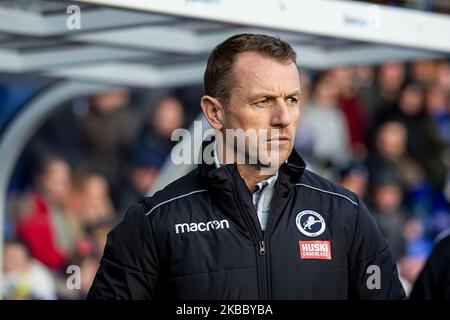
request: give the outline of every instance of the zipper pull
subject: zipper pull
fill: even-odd
[[[260,241],[259,244],[259,254],[263,256],[266,255],[265,241],[264,243],[264,241]]]

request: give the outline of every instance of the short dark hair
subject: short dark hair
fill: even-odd
[[[291,61],[296,64],[296,53],[290,45],[290,44],[280,39],[266,35],[260,34],[250,34],[247,33],[234,35],[215,47],[208,58],[207,65],[204,75],[204,94],[214,97],[222,101],[222,103],[228,103],[230,90],[234,81],[232,78],[232,67],[237,55],[243,52],[255,52],[263,56],[282,62],[287,62]]]

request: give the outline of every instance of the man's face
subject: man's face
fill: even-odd
[[[292,150],[300,112],[300,83],[298,70],[296,64],[292,62],[286,62],[282,63],[270,58],[264,57],[254,52],[245,52],[238,55],[233,66],[233,76],[234,84],[230,92],[230,97],[228,105],[224,106],[223,124],[222,133],[227,129],[241,129],[245,131],[268,132],[262,137],[258,135],[256,144],[259,150],[266,150],[266,152],[260,153],[246,141],[244,150],[239,150],[239,143],[237,143],[238,152],[253,155],[257,152],[258,162],[266,164],[275,158],[276,163],[270,163],[270,166],[279,167],[287,158]]]
[[[70,167],[64,161],[56,160],[49,163],[40,177],[40,185],[44,193],[48,199],[56,204],[63,204],[67,197],[70,193],[72,184]]]

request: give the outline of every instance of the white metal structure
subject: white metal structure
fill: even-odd
[[[144,11],[175,15],[185,17],[217,21],[289,31],[299,32],[308,34],[387,44],[397,45],[450,52],[450,43],[442,39],[450,39],[450,22],[446,16],[401,9],[397,9],[351,1],[321,0],[228,0],[224,1],[218,0],[136,0],[132,1],[110,0],[81,0],[81,2],[101,4]]]
[[[70,30],[66,24],[68,18],[67,7],[73,3],[66,1],[22,0],[0,0],[0,73],[31,74],[67,80],[31,103],[8,127],[0,139],[0,262],[3,248],[3,216],[5,212],[6,190],[14,164],[28,139],[41,122],[63,101],[75,96],[106,90],[109,85],[122,85],[154,88],[190,84],[201,82],[207,55],[216,44],[233,34],[243,32],[259,32],[278,36],[290,42],[298,52],[298,63],[302,68],[323,69],[341,65],[379,63],[388,60],[410,60],[422,58],[450,56],[450,16],[444,15],[337,0],[84,0],[79,0],[81,29]],[[2,288],[2,275],[0,263],[0,297]],[[173,173],[169,167],[164,172]]]
[[[304,68],[321,69],[348,64],[378,63],[388,59],[409,60],[427,57],[437,57],[450,53],[450,19],[445,15],[338,0],[98,0],[81,0],[77,2],[80,8],[80,29],[70,30],[66,24],[72,14],[66,10],[73,3],[65,1],[22,0],[1,0],[0,5],[0,72],[17,73],[30,73],[53,77],[141,87],[156,87],[197,83],[201,81],[206,56],[214,46],[230,35],[241,32],[262,32],[279,36],[291,43],[298,52],[298,64]]]

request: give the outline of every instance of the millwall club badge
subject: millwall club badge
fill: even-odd
[[[297,227],[301,233],[309,237],[316,237],[320,235],[325,231],[326,227],[325,221],[322,216],[318,213],[314,211],[310,210],[304,210],[299,213],[296,218],[296,223]]]

